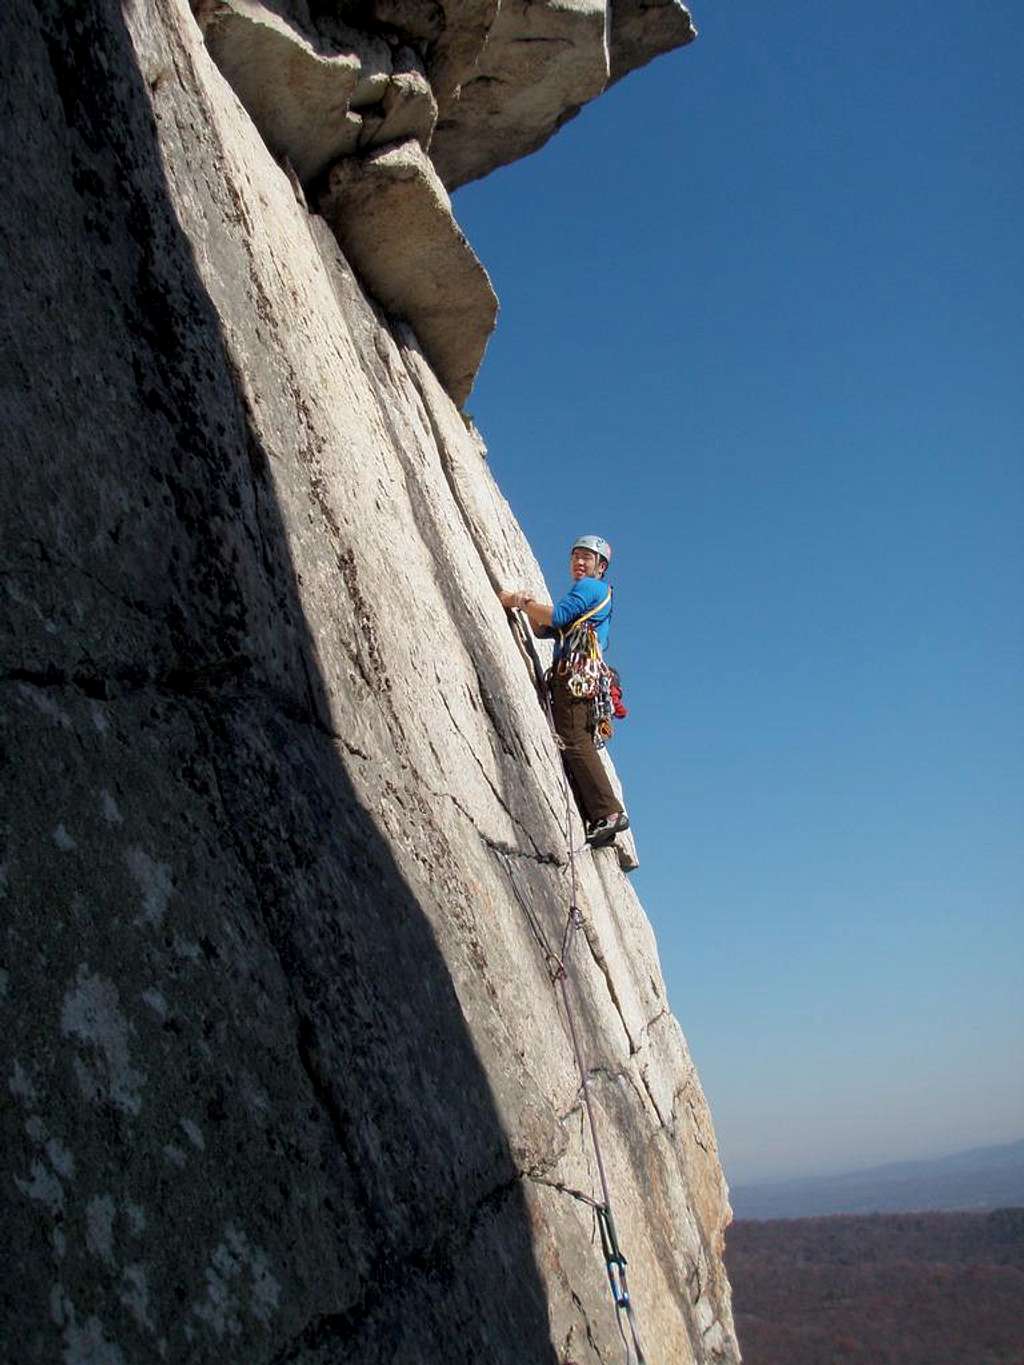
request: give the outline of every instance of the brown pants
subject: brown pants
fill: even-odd
[[[563,760],[571,786],[584,819],[590,824],[620,812],[622,808],[611,787],[599,754],[594,744],[590,723],[590,700],[576,698],[569,692],[564,679],[552,674],[551,683],[552,714],[555,728],[564,745]]]

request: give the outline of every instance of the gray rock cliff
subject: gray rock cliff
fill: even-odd
[[[601,1188],[552,954],[561,951],[571,890],[558,758],[490,575],[544,586],[532,555],[456,405],[474,366],[445,352],[445,324],[385,298],[389,278],[354,272],[332,204],[346,173],[322,179],[323,217],[206,42],[217,23],[286,20],[285,6],[138,0],[9,0],[0,17],[4,73],[0,382],[6,479],[0,523],[0,990],[4,1224],[9,1254],[1,1292],[0,1358],[21,1363],[313,1362],[601,1362],[624,1355],[594,1223]],[[636,862],[631,844],[578,857],[578,921],[566,957],[596,1123],[648,1362],[738,1361],[721,1250],[729,1210],[710,1117],[680,1029],[668,1008],[651,929],[623,871]],[[423,104],[418,76],[443,79],[442,118],[498,6],[376,4],[332,8],[329,23],[386,27],[389,55],[364,97],[408,74],[409,105]],[[422,274],[460,269],[427,251]]]

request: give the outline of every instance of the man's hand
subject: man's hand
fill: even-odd
[[[525,593],[505,590],[498,591],[499,600],[506,609],[520,609],[524,606]]]
[[[540,630],[551,625],[552,605],[539,602],[524,591],[499,590],[497,594],[503,606],[509,610],[519,609],[525,611],[535,634]]]

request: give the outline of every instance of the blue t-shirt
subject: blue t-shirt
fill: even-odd
[[[602,579],[588,577],[575,581],[565,595],[554,604],[552,614],[552,631],[556,642],[555,657],[560,655],[562,643],[561,633],[582,615],[596,607],[601,607],[588,620],[594,624],[602,653],[606,651],[608,646],[612,608],[609,585]]]

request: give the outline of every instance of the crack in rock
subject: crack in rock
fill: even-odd
[[[435,670],[435,675],[438,685],[438,693],[456,732],[465,744],[496,801],[506,812],[512,822],[520,828],[535,850],[535,856],[549,860],[548,854],[543,856],[530,831],[514,813],[488,773],[475,748],[461,728],[445,695],[441,679]]]
[[[649,1044],[649,1035],[654,1026],[664,1018],[669,1016],[671,1012],[668,1008],[662,1007],[653,1017],[645,1022],[641,1029],[640,1042],[638,1043],[636,1051],[639,1052],[642,1047]]]
[[[445,1238],[433,1249],[409,1248],[399,1255],[386,1250],[378,1254],[368,1266],[362,1294],[349,1306],[336,1312],[318,1314],[273,1357],[269,1365],[284,1365],[304,1357],[305,1353],[332,1347],[353,1350],[372,1324],[375,1315],[388,1307],[405,1289],[411,1276],[439,1281],[441,1291],[455,1279],[457,1265],[484,1218],[500,1210],[520,1186],[521,1173],[515,1172],[480,1196],[468,1210],[460,1223],[447,1225]],[[359,1358],[345,1354],[344,1359]]]
[[[406,371],[420,400],[421,408],[432,436],[440,468],[447,483],[453,504],[463,524],[470,542],[476,552],[483,570],[495,591],[501,586],[491,566],[491,557],[482,546],[471,514],[453,469],[453,459],[416,366],[406,363],[404,353],[408,345],[400,327],[396,338]],[[482,702],[502,743],[503,751],[509,752],[502,735],[502,728],[494,709],[492,700],[477,672],[477,678]],[[542,784],[542,791],[556,824],[560,824],[561,817],[552,804],[548,795],[546,784]],[[520,746],[526,763],[531,762],[520,739]],[[558,767],[562,769],[560,757],[556,756]]]
[[[561,1182],[545,1179],[541,1176],[526,1172],[525,1176],[530,1182],[566,1195],[592,1209],[596,1209],[601,1207],[600,1201],[585,1193]]]
[[[150,692],[164,697],[177,698],[211,708],[235,707],[247,703],[254,705],[269,704],[288,721],[313,729],[363,757],[367,757],[319,716],[302,707],[296,699],[279,689],[256,682],[246,685],[240,682],[253,671],[253,659],[239,655],[193,667],[174,667],[158,673],[143,665],[126,664],[103,671],[75,667],[63,668],[50,664],[38,669],[14,668],[0,674],[0,683],[31,687],[41,691],[66,690],[109,703]]]
[[[94,699],[113,700],[119,695],[129,695],[150,690],[160,693],[189,698],[206,696],[246,675],[251,670],[253,661],[246,656],[239,655],[209,662],[197,667],[176,666],[159,673],[142,664],[122,664],[103,671],[81,666],[63,667],[50,663],[38,668],[12,668],[0,675],[0,683],[19,683],[43,689],[72,689]]]
[[[587,1345],[595,1358],[600,1362],[605,1358],[595,1338],[589,1317],[579,1296],[574,1290],[570,1289],[570,1295],[574,1305],[583,1323],[586,1335]],[[578,1365],[575,1361],[569,1358],[567,1353],[571,1344],[573,1331],[571,1327],[565,1343],[563,1359],[560,1365]]]
[[[92,571],[70,560],[58,557],[50,548],[36,537],[27,543],[37,546],[38,553],[36,558],[24,566],[16,564],[0,566],[0,578],[33,577],[37,580],[41,568],[52,569],[64,574],[74,574],[93,584],[115,601],[144,616],[152,618],[154,614],[153,608],[145,602],[111,586]],[[109,532],[112,538],[116,539],[114,532]]]
[[[589,920],[583,919],[584,935],[592,958],[604,977],[610,1000],[619,1018],[628,1044],[630,1056],[634,1056],[637,1050],[626,1021],[624,1012],[612,979],[612,975],[606,959],[598,946],[596,932]]]

